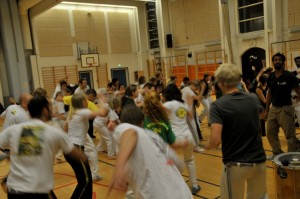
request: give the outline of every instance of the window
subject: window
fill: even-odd
[[[148,36],[150,49],[160,48],[159,47],[159,42],[158,33],[157,22],[156,15],[155,2],[147,2],[146,5],[147,16],[148,24]]]
[[[239,21],[240,33],[244,33],[256,31],[265,29],[264,28],[264,7],[263,0],[238,0],[238,9]]]

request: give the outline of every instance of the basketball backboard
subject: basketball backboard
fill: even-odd
[[[81,64],[83,68],[86,67],[92,67],[99,66],[99,54],[82,54],[81,57]]]

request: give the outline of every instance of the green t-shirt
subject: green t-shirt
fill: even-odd
[[[175,142],[176,138],[176,137],[173,132],[169,122],[162,122],[164,121],[153,123],[147,116],[144,121],[144,127],[147,129],[151,130],[161,136],[164,141],[171,145],[172,144]]]

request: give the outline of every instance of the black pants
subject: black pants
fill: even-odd
[[[265,120],[261,119],[260,122],[261,126],[260,124],[261,130],[261,132],[262,136],[266,136],[266,131],[265,124]]]
[[[197,118],[198,120],[197,115],[196,107],[197,109],[195,102],[193,106],[194,110],[194,117],[196,125],[196,129],[198,134],[199,139],[202,140],[203,140],[203,138],[200,127],[198,124]]]
[[[94,133],[93,124],[94,119],[90,119],[92,120],[89,120],[89,126],[88,133],[91,138],[92,138],[96,137],[92,134]]]
[[[75,160],[74,160],[66,155],[65,156],[66,161],[70,164],[74,171],[78,183],[71,197],[71,199],[92,199],[92,177],[90,167],[88,161],[83,161],[79,162]],[[76,148],[78,148],[83,151],[84,147],[75,145]]]

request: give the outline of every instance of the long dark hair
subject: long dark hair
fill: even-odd
[[[183,103],[184,102],[182,98],[182,95],[180,91],[176,85],[174,84],[168,84],[167,87],[164,88],[162,92],[162,94],[164,97],[166,101],[170,101],[175,100]]]
[[[125,95],[124,95],[121,100],[121,104],[122,108],[126,103],[127,99],[128,98],[132,97],[134,92],[137,90],[137,86],[133,84],[131,84],[128,86],[127,87],[125,91]]]

